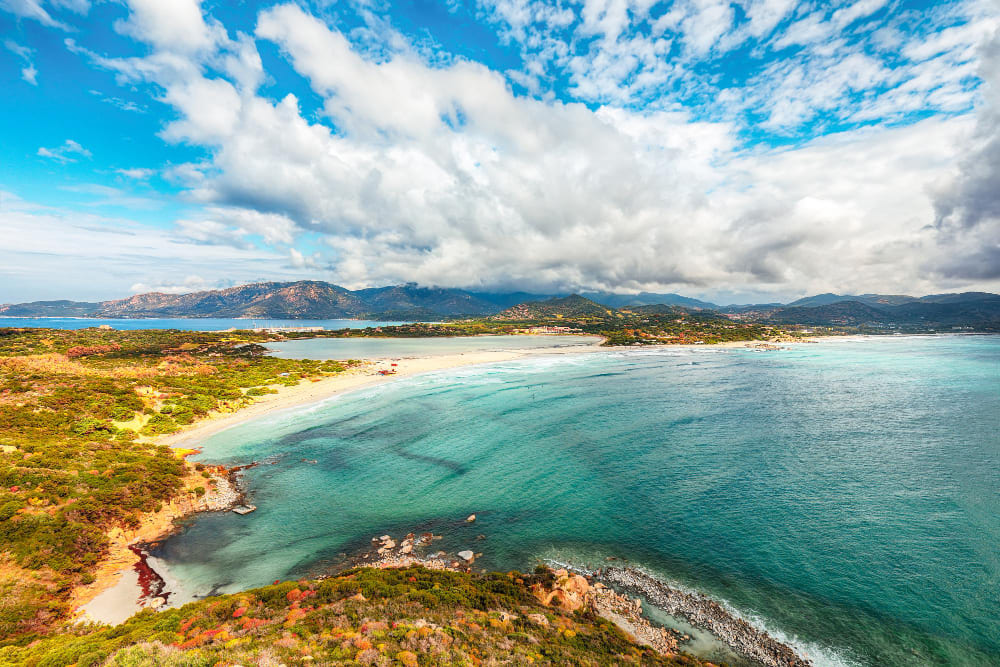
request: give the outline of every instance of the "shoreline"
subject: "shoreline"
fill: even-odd
[[[627,567],[606,567],[591,571],[568,564],[547,561],[546,565],[555,577],[551,587],[532,588],[534,595],[543,604],[571,611],[587,607],[616,626],[639,643],[650,647],[664,655],[673,655],[685,650],[685,644],[694,638],[680,630],[653,621],[643,610],[643,598],[661,610],[711,634],[717,641],[736,653],[765,667],[813,667],[813,662],[791,645],[772,636],[765,630],[755,626],[707,595],[681,590],[638,569]],[[483,554],[474,552],[477,539],[472,540],[465,551],[443,551],[434,544],[443,537],[432,532],[411,532],[397,539],[389,534],[373,537],[369,546],[361,549],[318,579],[332,577],[354,568],[405,568],[413,566],[468,573],[488,572],[475,567],[475,563]]]
[[[200,498],[192,498],[191,491],[207,481],[192,466],[182,481],[183,488],[157,512],[143,515],[136,529],[112,528],[107,534],[110,542],[107,555],[98,565],[92,582],[75,588],[70,596],[71,622],[92,622],[116,625],[142,609],[161,606],[150,601],[162,599],[160,595],[149,596],[140,584],[139,573],[145,568],[152,569],[132,547],[161,541],[177,530],[176,522],[188,516],[207,511],[228,511],[237,504],[242,492],[232,486],[228,470],[220,466],[205,466],[205,470],[213,470],[214,485]],[[362,366],[317,379],[304,379],[294,386],[277,385],[275,393],[256,397],[254,402],[234,412],[215,413],[175,433],[144,439],[151,443],[170,446],[181,459],[200,451],[200,442],[215,434],[248,421],[296,409],[355,391],[426,373],[519,359],[523,357],[591,353],[611,349],[599,347],[603,339],[595,336],[594,344],[485,352],[472,352],[411,358],[387,359],[367,362]],[[396,370],[393,374],[379,375],[381,370]]]
[[[516,360],[524,357],[592,353],[612,349],[599,347],[602,339],[595,336],[595,343],[588,345],[460,353],[418,357],[402,357],[389,359],[365,360],[363,366],[343,371],[334,375],[312,380],[305,379],[295,386],[276,386],[278,393],[257,397],[253,403],[235,412],[213,414],[176,433],[158,437],[155,441],[175,449],[185,449],[195,441],[203,439],[246,421],[324,401],[333,397],[421,374],[485,364]],[[379,371],[396,371],[386,375],[380,375]]]
[[[602,347],[604,339],[597,337],[591,344],[448,354],[419,357],[371,360],[332,376],[302,380],[294,386],[277,385],[277,393],[256,397],[253,403],[235,412],[216,413],[173,434],[149,438],[149,442],[167,445],[181,458],[199,452],[202,441],[218,433],[246,422],[322,402],[338,396],[420,374],[540,356],[567,355],[652,349],[704,350],[737,349],[781,350],[784,343],[807,343],[830,339],[843,340],[848,337],[832,336],[780,342],[776,345],[765,341],[732,341],[714,344],[668,344]],[[160,576],[145,560],[145,547],[166,538],[178,529],[177,520],[205,511],[228,511],[237,504],[243,493],[232,484],[231,472],[220,466],[205,466],[213,471],[213,486],[202,498],[193,498],[189,492],[197,485],[206,483],[204,477],[191,466],[184,480],[184,488],[159,511],[142,517],[140,526],[133,530],[111,529],[109,554],[99,565],[93,582],[74,590],[71,599],[74,620],[116,625],[142,609],[163,607],[171,593]],[[460,563],[436,563],[432,566],[449,568]],[[156,592],[147,591],[151,579]],[[357,565],[377,566],[376,561]],[[393,374],[378,374],[393,369]],[[385,563],[382,567],[400,565]]]
[[[219,466],[205,466],[208,478],[192,467],[182,480],[183,486],[173,498],[164,504],[159,511],[143,515],[139,526],[133,529],[113,528],[106,534],[109,540],[108,552],[98,565],[91,583],[77,587],[72,591],[69,601],[71,623],[92,622],[116,625],[144,608],[162,606],[170,591],[151,590],[151,583],[159,579],[159,575],[146,563],[143,545],[163,539],[177,530],[176,521],[197,513],[209,511],[228,511],[241,496],[231,477],[231,471]],[[200,497],[193,490],[209,486]],[[178,457],[183,458],[185,452],[177,452]]]
[[[689,350],[754,349],[764,345],[773,345],[778,349],[785,344],[815,343],[854,338],[849,336],[817,336],[806,339],[776,343],[764,340],[729,341],[712,344],[665,344],[622,346],[602,346],[604,338],[594,335],[595,342],[591,344],[491,351],[479,351],[416,357],[405,357],[365,360],[363,366],[346,370],[335,375],[313,380],[303,379],[298,385],[274,387],[278,393],[257,397],[253,403],[235,412],[215,413],[175,433],[157,437],[154,442],[176,449],[185,449],[196,440],[203,439],[246,421],[324,401],[332,397],[417,375],[451,369],[515,360],[535,356],[566,355],[645,350]],[[379,370],[392,370],[391,364],[396,364],[394,374],[378,375]]]
[[[593,344],[490,351],[480,351],[406,358],[367,360],[363,365],[326,377],[301,380],[298,385],[273,387],[277,392],[256,397],[254,402],[234,412],[217,412],[174,433],[145,439],[149,442],[170,446],[181,459],[200,452],[202,441],[218,433],[251,420],[267,417],[325,401],[334,397],[425,373],[521,359],[525,357],[668,349],[690,350],[749,349],[770,343],[760,340],[734,341],[712,344],[668,344],[603,347],[604,338],[595,335]],[[142,517],[140,526],[133,530],[116,528],[109,531],[109,554],[98,566],[93,582],[76,588],[71,597],[72,617],[76,620],[115,624],[149,605],[149,599],[137,579],[127,586],[121,583],[142,567],[142,557],[130,547],[161,541],[177,530],[177,521],[197,513],[208,511],[229,511],[237,502],[239,495],[219,501],[213,495],[219,485],[220,474],[215,474],[216,485],[199,502],[190,498],[189,491],[205,480],[192,468],[184,479],[184,488],[159,511]],[[831,336],[799,340],[795,343],[818,342],[829,339],[843,340],[847,337]],[[224,475],[229,475],[221,466],[213,466]],[[378,371],[395,370],[392,374],[380,375]]]
[[[673,616],[683,618],[696,627],[704,629],[737,652],[767,667],[812,667],[812,661],[798,654],[791,646],[776,639],[764,630],[756,627],[723,607],[719,602],[701,593],[691,593],[680,590],[639,570],[632,568],[609,567],[595,572],[595,578],[629,592],[643,596],[660,609]]]

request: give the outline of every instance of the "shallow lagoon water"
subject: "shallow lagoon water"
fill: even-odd
[[[323,571],[377,534],[429,530],[446,534],[440,548],[484,551],[483,567],[529,569],[541,558],[599,567],[609,555],[624,558],[675,584],[706,592],[801,648],[820,664],[907,665],[1000,665],[1000,337],[955,336],[827,342],[774,353],[713,349],[667,349],[543,357],[428,374],[375,387],[227,430],[207,440],[202,459],[230,463],[264,460],[246,476],[258,512],[242,517],[229,513],[200,515],[154,554],[191,594],[230,591]],[[463,518],[474,511],[479,519],[470,527]]]
[[[436,356],[498,351],[528,351],[546,348],[568,348],[576,346],[593,346],[599,344],[603,339],[597,336],[573,335],[486,335],[469,337],[399,338],[329,338],[307,339],[267,344],[272,355],[280,358],[311,359],[381,359]]]

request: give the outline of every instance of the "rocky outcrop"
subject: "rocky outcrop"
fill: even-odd
[[[552,580],[537,582],[530,587],[533,594],[542,604],[571,612],[587,607],[602,617],[610,621],[636,642],[650,647],[663,655],[674,655],[678,648],[678,638],[674,632],[665,628],[655,626],[642,615],[641,601],[618,593],[598,582],[592,585],[586,577],[561,569],[552,571]]]
[[[669,614],[685,619],[693,625],[707,630],[738,652],[768,667],[808,667],[813,664],[807,659],[800,656],[790,647],[729,612],[721,605],[706,596],[673,588],[642,572],[626,568],[607,568],[598,574],[600,579],[623,589],[643,595],[652,603]]]
[[[629,598],[628,596],[620,594],[598,582],[593,585],[589,595],[588,601],[596,613],[614,624],[638,643],[649,646],[662,654],[672,654],[677,652],[679,637],[675,631],[653,625],[643,616],[641,600]]]
[[[533,585],[531,589],[536,598],[545,605],[557,607],[570,612],[580,609],[587,603],[587,597],[590,590],[590,585],[586,578],[577,574],[570,574],[564,568],[553,572],[555,580],[550,586],[540,583]]]

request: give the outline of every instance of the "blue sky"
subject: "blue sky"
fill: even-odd
[[[430,285],[538,290],[676,291],[722,301],[782,298],[815,292],[931,292],[1000,287],[1000,218],[995,63],[1000,15],[996,0],[920,1],[699,0],[315,2],[0,0],[0,133],[0,280],[0,301],[58,298],[101,299],[147,290],[188,291],[258,280],[323,279],[352,287],[414,281]]]

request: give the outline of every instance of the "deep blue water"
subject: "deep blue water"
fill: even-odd
[[[171,573],[195,594],[234,590],[321,571],[375,535],[429,529],[446,534],[440,548],[482,550],[484,567],[530,569],[540,558],[601,566],[607,556],[625,557],[668,581],[711,594],[804,650],[820,664],[905,665],[1000,665],[1000,337],[954,336],[802,344],[783,352],[707,349],[612,352],[542,358],[454,370],[401,380],[222,432],[206,442],[204,459],[230,463],[268,459],[246,475],[258,511],[243,518],[229,513],[201,515],[157,553]],[[474,511],[479,520],[469,527],[462,520]]]
[[[10,327],[68,329],[79,329],[107,325],[118,330],[161,329],[173,329],[185,331],[216,331],[230,329],[247,329],[257,327],[320,327],[333,330],[348,328],[362,328],[403,324],[403,322],[394,322],[359,320],[306,320],[187,318],[170,319],[162,318],[134,319],[65,318],[55,317],[24,318],[19,317],[0,317],[0,327]]]

